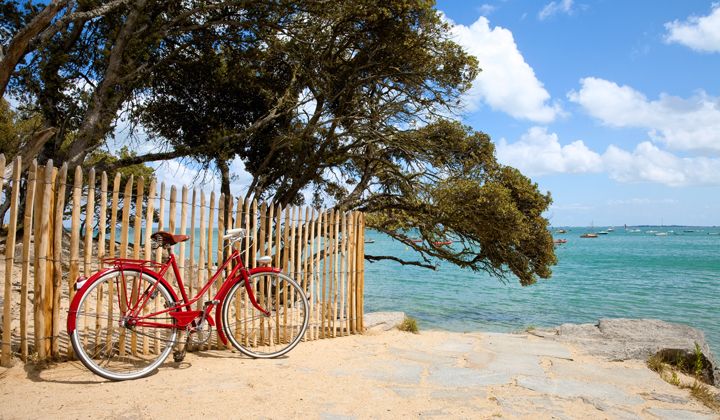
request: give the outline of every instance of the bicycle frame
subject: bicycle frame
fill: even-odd
[[[243,281],[251,304],[266,316],[270,316],[269,312],[259,306],[249,281],[250,276],[259,273],[279,273],[281,269],[273,267],[258,267],[250,269],[246,268],[242,262],[239,251],[235,249],[194,297],[189,300],[174,254],[169,250],[169,256],[167,261],[161,265],[159,271],[148,269],[142,260],[118,259],[119,264],[114,267],[101,270],[85,281],[77,294],[82,295],[93,282],[105,274],[113,270],[137,270],[156,279],[154,286],[143,291],[137,290],[137,294],[132,291],[131,295],[137,295],[137,302],[133,305],[128,298],[127,293],[122,297],[120,290],[127,291],[126,284],[116,289],[118,294],[118,301],[124,300],[126,310],[125,314],[121,319],[128,326],[134,327],[185,328],[201,315],[206,319],[211,326],[217,325],[218,335],[224,344],[229,343],[223,331],[219,305],[224,299],[230,288],[239,281]],[[176,304],[163,310],[141,315],[142,310],[157,288],[161,283],[167,288]],[[233,260],[236,263],[212,300],[208,301],[202,311],[191,310],[192,305],[198,302]],[[167,281],[164,276],[171,267],[178,283],[181,295],[181,302],[175,290]],[[144,320],[166,313],[174,319],[176,323],[167,323],[149,322]],[[73,299],[69,312],[77,312],[80,299]],[[76,317],[68,317],[68,331],[73,332],[76,327],[72,321]],[[216,306],[215,323],[209,313]],[[123,284],[126,278],[121,276]]]

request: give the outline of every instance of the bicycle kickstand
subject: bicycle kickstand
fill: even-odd
[[[188,328],[185,333],[187,338],[183,344],[180,340],[176,346],[176,350],[173,353],[173,358],[174,362],[179,363],[183,361],[186,355],[188,347],[190,344],[190,337],[191,333]]]

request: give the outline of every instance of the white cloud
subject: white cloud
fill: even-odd
[[[573,0],[563,0],[559,1],[553,1],[545,5],[541,11],[539,12],[538,17],[540,20],[544,20],[554,15],[561,13],[568,14],[572,14],[573,10]]]
[[[536,76],[531,66],[526,63],[515,42],[511,31],[497,26],[491,29],[487,18],[481,17],[470,26],[454,25],[452,31],[455,41],[478,59],[482,71],[474,81],[466,99],[468,109],[473,110],[483,102],[488,104],[491,108],[504,112],[516,118],[542,123],[552,122],[562,111],[558,105],[549,103],[551,97]]]
[[[495,6],[488,4],[483,4],[478,8],[478,12],[483,16],[486,16],[490,14],[494,11],[496,10],[496,6]]]
[[[711,96],[702,91],[691,97],[686,99],[665,94],[661,94],[657,100],[649,100],[640,92],[628,86],[620,86],[613,82],[596,78],[589,77],[581,80],[581,88],[578,92],[573,91],[568,94],[570,100],[579,104],[587,110],[590,115],[600,120],[605,124],[617,127],[637,127],[647,129],[650,137],[654,141],[663,143],[671,149],[679,150],[720,153],[720,98]]]
[[[598,172],[602,170],[602,160],[599,154],[590,150],[580,139],[564,146],[560,144],[556,133],[548,133],[546,127],[531,127],[516,143],[508,144],[505,139],[501,139],[496,147],[498,160],[502,163],[518,168],[526,175],[535,176],[557,173],[581,173]]]
[[[532,177],[554,174],[576,174],[605,172],[612,179],[624,183],[649,182],[675,187],[693,185],[720,185],[720,159],[703,157],[680,157],[660,149],[649,141],[642,142],[631,153],[611,144],[604,153],[600,154],[587,147],[581,139],[562,146],[556,133],[548,133],[545,127],[532,127],[516,142],[510,143],[501,138],[496,147],[498,162],[515,167],[525,174]]]
[[[692,16],[685,22],[681,22],[677,20],[666,23],[665,26],[668,32],[665,37],[666,42],[682,44],[694,50],[704,52],[720,52],[720,3],[714,3],[710,14],[702,17]]]
[[[633,152],[628,152],[613,145],[609,146],[603,157],[606,170],[611,178],[621,182],[653,182],[675,187],[691,185],[720,185],[720,159],[701,157],[682,158],[660,149],[650,142],[641,142]]]

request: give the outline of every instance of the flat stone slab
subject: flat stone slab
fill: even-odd
[[[564,324],[549,330],[535,330],[533,334],[558,341],[571,343],[579,346],[589,354],[616,361],[633,360],[645,360],[661,351],[678,350],[690,355],[694,354],[696,342],[705,357],[706,377],[715,384],[720,383],[720,371],[702,331],[683,324],[671,323],[655,319],[601,319],[595,324]]]
[[[636,395],[631,394],[617,387],[610,385],[601,383],[583,382],[575,380],[555,379],[544,379],[533,377],[525,377],[517,380],[519,386],[539,392],[566,398],[582,398],[592,402],[594,405],[602,407],[609,407],[614,405],[627,406],[642,404],[644,399]]]

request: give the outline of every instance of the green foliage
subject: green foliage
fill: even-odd
[[[703,359],[704,357],[699,345],[696,341],[694,344],[695,345],[694,352],[695,357],[694,364],[694,374],[697,379],[701,377],[703,373],[704,366]]]
[[[132,175],[136,180],[143,176],[147,186],[154,177],[154,169],[144,164],[136,164],[119,168],[108,172],[108,179],[113,180],[117,172],[121,174],[121,185],[124,185]],[[125,146],[120,149],[118,154],[114,155],[105,151],[97,150],[90,154],[85,164],[91,167],[101,165],[108,165],[119,160],[137,156],[136,152],[130,150],[128,147]]]
[[[9,104],[4,99],[0,98],[0,153],[4,154],[8,161],[14,158],[25,144],[32,136],[35,131],[40,127],[40,116],[36,114],[25,115],[11,110]]]
[[[416,319],[412,318],[413,317],[406,316],[403,321],[403,322],[398,325],[397,327],[400,331],[409,332],[416,334],[420,333],[419,332],[418,324]]]

